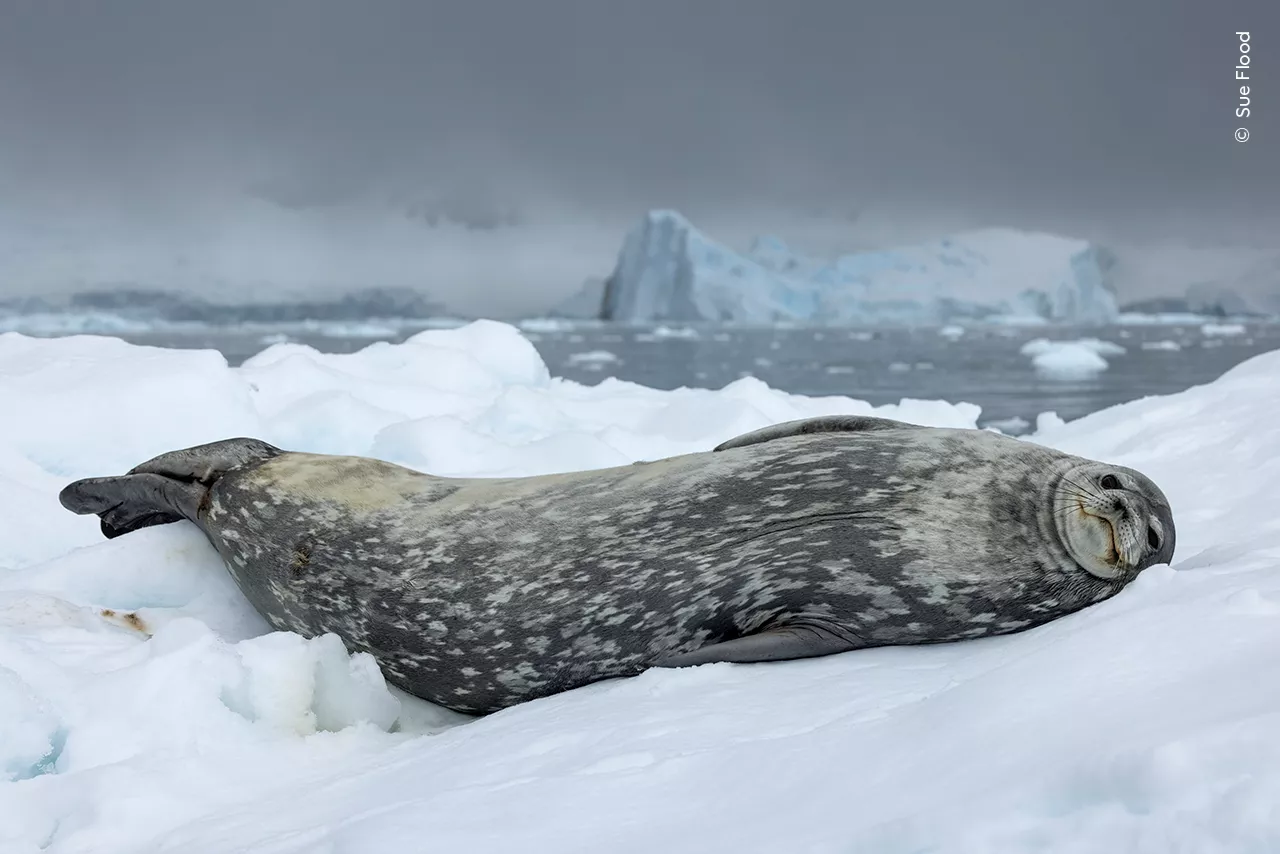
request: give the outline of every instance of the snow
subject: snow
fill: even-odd
[[[216,353],[157,350],[89,336],[45,341],[0,334],[0,738],[0,850],[8,854],[409,851],[662,851],[1091,852],[1259,852],[1280,850],[1280,682],[1272,678],[1280,653],[1280,521],[1273,510],[1280,473],[1280,351],[1255,357],[1210,385],[1114,407],[1070,423],[1045,412],[1027,440],[1144,470],[1170,495],[1179,527],[1174,567],[1153,567],[1115,599],[1028,633],[974,642],[858,652],[810,661],[651,672],[536,701],[480,720],[464,719],[387,688],[368,657],[348,654],[336,638],[272,633],[245,603],[204,538],[190,525],[159,526],[106,542],[94,522],[62,511],[56,492],[70,478],[119,471],[156,452],[230,435],[253,435],[300,450],[376,455],[444,474],[511,476],[620,464],[696,450],[772,422],[827,413],[870,413],[938,426],[975,426],[981,412],[971,404],[910,400],[877,409],[853,399],[789,396],[748,378],[718,390],[658,391],[611,379],[590,387],[553,378],[517,328],[483,321],[341,356],[280,343],[234,370]],[[1066,342],[1100,359],[1097,344]]]
[[[1024,344],[1019,352],[1030,357],[1037,372],[1048,378],[1067,381],[1086,379],[1104,371],[1110,366],[1104,355],[1122,355],[1127,352],[1126,348],[1114,343],[1094,338],[1084,338],[1072,341],[1054,341],[1044,338],[1036,338]]]
[[[604,292],[603,317],[615,320],[723,321],[749,323],[814,320],[839,323],[893,323],[941,325],[956,317],[994,320],[1004,316],[1015,322],[1105,323],[1118,317],[1117,300],[1105,280],[1106,259],[1096,247],[1084,241],[1043,234],[996,229],[968,232],[926,244],[850,254],[827,261],[802,257],[777,238],[758,238],[744,256],[705,236],[675,211],[653,211],[628,235]]]

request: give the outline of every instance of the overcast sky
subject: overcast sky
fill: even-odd
[[[802,217],[861,215],[884,235],[988,224],[1170,239],[1258,238],[1260,222],[1276,222],[1280,191],[1280,4],[1273,0],[863,1],[850,0],[528,0],[239,2],[7,0],[0,25],[0,188],[9,217],[102,217],[118,235],[133,229],[139,252],[164,250],[163,230],[248,235],[233,200],[251,191],[296,205],[332,206],[395,195],[439,204],[478,223],[516,223],[458,247],[463,256],[429,287],[471,309],[500,314],[545,293],[563,293],[614,255],[625,227],[651,206],[677,207],[725,236],[780,229]],[[1250,29],[1256,66],[1253,117],[1235,118],[1237,30]],[[360,263],[342,255],[342,239],[328,232],[322,254],[335,266]],[[1241,125],[1254,135],[1245,145],[1232,140]]]

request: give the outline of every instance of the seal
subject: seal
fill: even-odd
[[[190,519],[204,531],[249,601],[273,627],[312,636],[330,632],[378,659],[389,682],[423,698],[463,713],[482,714],[607,678],[634,675],[648,668],[799,659],[879,646],[947,642],[1017,632],[1054,620],[1114,595],[1147,566],[1172,560],[1176,536],[1169,502],[1155,484],[1135,470],[1096,462],[986,431],[928,428],[876,418],[830,417],[784,423],[738,437],[708,451],[614,468],[524,478],[444,479],[374,459],[288,452],[254,439],[233,439],[164,454],[120,476],[79,480],[63,489],[60,501],[72,512],[98,515],[108,538],[153,525]]]

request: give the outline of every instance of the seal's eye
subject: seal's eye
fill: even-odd
[[[1160,545],[1160,540],[1157,533],[1153,527],[1148,528],[1147,538],[1148,544],[1151,550],[1154,551],[1158,550]]]
[[[1100,486],[1104,489],[1109,490],[1117,490],[1121,488],[1121,484],[1116,476],[1109,474],[1102,477],[1099,482]]]

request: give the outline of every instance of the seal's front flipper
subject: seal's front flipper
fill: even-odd
[[[919,429],[920,425],[871,416],[837,415],[795,420],[777,424],[747,433],[726,441],[714,448],[716,452],[753,445],[782,438],[823,433],[848,432],[865,432],[900,429]]]
[[[258,439],[246,438],[233,438],[165,453],[134,467],[128,474],[152,473],[184,481],[196,481],[208,485],[227,472],[246,465],[267,460],[280,454],[282,450]]]
[[[855,641],[825,627],[805,624],[779,627],[704,647],[690,652],[667,657],[654,663],[655,667],[673,668],[720,662],[747,663],[790,660],[817,657],[849,651],[859,647]]]
[[[101,530],[108,539],[142,528],[186,519],[197,522],[200,505],[207,495],[207,487],[200,484],[180,481],[157,474],[144,473],[112,477],[83,479],[70,484],[61,491],[59,498],[65,508],[80,515],[97,514],[101,519]]]

